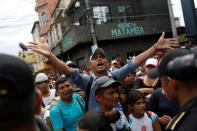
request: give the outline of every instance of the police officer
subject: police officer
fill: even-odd
[[[187,49],[178,49],[171,52],[165,54],[160,64],[157,68],[150,71],[149,76],[154,77],[158,77],[159,75],[162,84],[162,88],[164,89],[165,94],[169,100],[173,102],[173,103],[177,103],[181,105],[181,109],[180,113],[171,120],[166,127],[166,131],[193,131],[197,130],[197,119],[196,121],[197,115],[197,58],[191,50]]]

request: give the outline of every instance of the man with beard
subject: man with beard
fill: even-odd
[[[100,48],[98,48],[95,50],[90,58],[90,66],[92,71],[92,75],[90,76],[86,76],[82,75],[78,69],[70,69],[63,61],[59,60],[56,56],[51,53],[50,46],[46,43],[43,41],[39,44],[34,42],[30,42],[30,45],[27,46],[28,48],[33,50],[34,51],[42,54],[48,59],[48,63],[52,64],[55,70],[59,71],[68,76],[70,76],[70,80],[86,92],[86,100],[85,98],[86,104],[86,110],[90,110],[95,109],[95,108],[98,104],[96,101],[93,89],[95,80],[100,77],[105,76],[113,76],[113,78],[115,78],[119,81],[121,81],[133,71],[147,59],[153,55],[159,50],[166,49],[173,49],[172,46],[177,46],[178,44],[175,40],[177,39],[172,38],[168,39],[164,38],[165,34],[163,31],[163,33],[158,41],[150,48],[146,51],[134,58],[130,61],[124,66],[118,70],[113,71],[109,73],[108,70],[108,63],[104,50]]]
[[[73,84],[65,78],[61,78],[57,80],[55,84],[56,92],[60,97],[60,98],[51,109],[50,112],[50,119],[53,130],[58,131],[76,131],[77,127],[77,120],[83,116],[84,112],[84,108],[85,104],[82,98],[78,95],[74,93],[73,92]]]

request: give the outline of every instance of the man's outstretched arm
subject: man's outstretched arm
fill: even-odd
[[[136,64],[139,65],[140,65],[145,61],[152,56],[159,50],[173,50],[172,46],[173,47],[178,47],[178,41],[177,43],[175,38],[163,38],[165,37],[165,33],[163,32],[161,36],[157,42],[158,43],[156,43],[150,48],[144,52],[140,54],[136,57]]]
[[[60,72],[65,74],[66,75],[71,75],[72,73],[72,69],[69,68],[64,62],[59,59],[54,55],[51,52],[50,46],[42,40],[41,43],[31,42],[29,42],[30,44],[26,46],[30,49],[43,55],[47,58],[47,62],[51,64],[57,72]]]

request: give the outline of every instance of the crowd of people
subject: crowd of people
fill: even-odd
[[[34,78],[31,71],[26,63],[12,56],[0,54],[1,61],[0,66],[0,80],[2,85],[0,90],[1,104],[1,120],[0,129],[7,131],[11,130],[16,131],[54,131],[145,131],[161,131],[166,130],[189,131],[193,131],[197,128],[197,124],[195,120],[197,104],[197,84],[195,74],[197,71],[197,48],[187,49],[173,49],[179,45],[174,38],[165,39],[165,33],[163,33],[157,42],[146,51],[137,56],[129,56],[125,63],[119,55],[110,61],[106,60],[106,55],[104,50],[100,48],[95,49],[90,58],[88,71],[85,66],[78,68],[75,63],[71,61],[63,62],[51,53],[50,46],[45,43],[40,43],[30,42],[28,48],[45,56],[47,60],[60,75],[52,79],[44,73],[38,73]]]

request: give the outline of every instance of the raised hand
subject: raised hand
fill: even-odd
[[[164,49],[168,50],[172,50],[175,48],[173,47],[178,47],[179,45],[179,44],[176,40],[176,38],[164,38],[165,36],[165,32],[163,32],[161,36],[155,45],[154,45],[157,50],[161,50]]]
[[[51,55],[51,50],[50,46],[46,43],[45,43],[43,38],[41,38],[41,42],[39,43],[33,42],[29,42],[29,45],[27,45],[27,48],[39,53],[47,57],[49,57],[50,53]]]
[[[117,111],[113,111],[105,112],[105,114],[112,123],[114,123],[118,120],[120,119],[120,112],[116,110]]]

